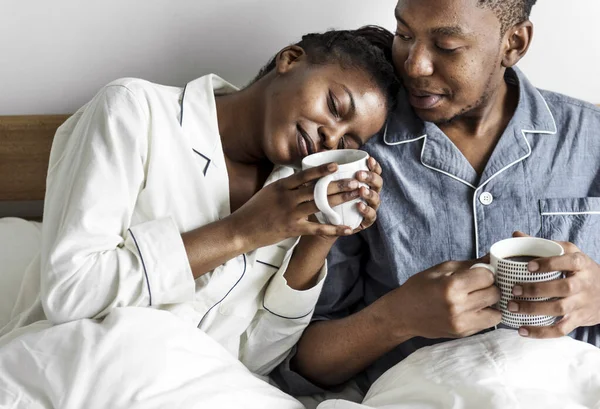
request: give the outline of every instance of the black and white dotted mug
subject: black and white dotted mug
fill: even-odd
[[[516,328],[523,326],[550,326],[557,320],[554,316],[522,314],[508,311],[508,302],[512,300],[541,301],[546,301],[550,298],[539,297],[533,298],[513,296],[512,291],[516,284],[548,281],[562,278],[563,274],[559,271],[540,273],[531,273],[528,269],[528,261],[538,258],[564,255],[564,249],[557,243],[546,239],[531,237],[511,238],[496,242],[490,249],[490,256],[491,264],[477,263],[470,268],[483,267],[488,269],[495,275],[495,283],[501,291],[501,299],[495,306],[502,314],[502,323],[509,327]]]

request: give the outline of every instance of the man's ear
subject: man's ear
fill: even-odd
[[[526,53],[531,43],[533,35],[533,24],[528,20],[511,27],[506,33],[504,39],[505,50],[501,65],[506,68],[516,65]]]
[[[277,56],[276,61],[276,69],[277,73],[282,74],[287,72],[294,67],[294,65],[300,61],[306,56],[306,52],[302,47],[295,45],[291,45],[281,50]]]

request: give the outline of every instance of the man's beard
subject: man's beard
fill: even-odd
[[[495,73],[491,72],[486,83],[484,90],[479,99],[474,103],[467,106],[463,108],[457,113],[448,118],[444,118],[434,121],[437,126],[449,124],[450,123],[465,116],[469,116],[472,112],[487,104],[491,99],[494,93],[493,91],[495,87],[493,85],[493,79]]]

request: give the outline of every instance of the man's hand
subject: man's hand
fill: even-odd
[[[581,252],[579,248],[570,242],[558,242],[566,252],[563,256],[536,259],[529,262],[528,267],[532,273],[541,273],[555,271],[561,271],[565,272],[565,278],[539,283],[524,283],[513,287],[513,295],[521,297],[555,297],[559,299],[548,301],[529,301],[514,300],[509,303],[509,310],[516,312],[533,315],[549,315],[563,318],[551,326],[541,327],[521,327],[518,334],[535,338],[553,338],[566,335],[578,327],[596,325],[600,323],[600,265],[585,254]],[[514,232],[513,237],[528,237],[520,232]]]
[[[469,268],[474,264],[485,260],[451,261],[443,263],[415,275],[400,287],[386,295],[390,322],[400,321],[401,325],[396,326],[398,334],[431,338],[458,338],[471,335],[498,324],[501,318],[501,313],[491,307],[500,299],[500,291],[494,284],[494,275],[486,268]]]

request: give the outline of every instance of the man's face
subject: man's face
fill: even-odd
[[[397,28],[393,46],[394,65],[408,92],[410,103],[419,117],[428,122],[443,123],[464,115],[475,113],[484,106],[501,82],[503,70],[502,65],[501,29],[499,20],[492,10],[477,6],[477,0],[399,0],[396,9]]]

